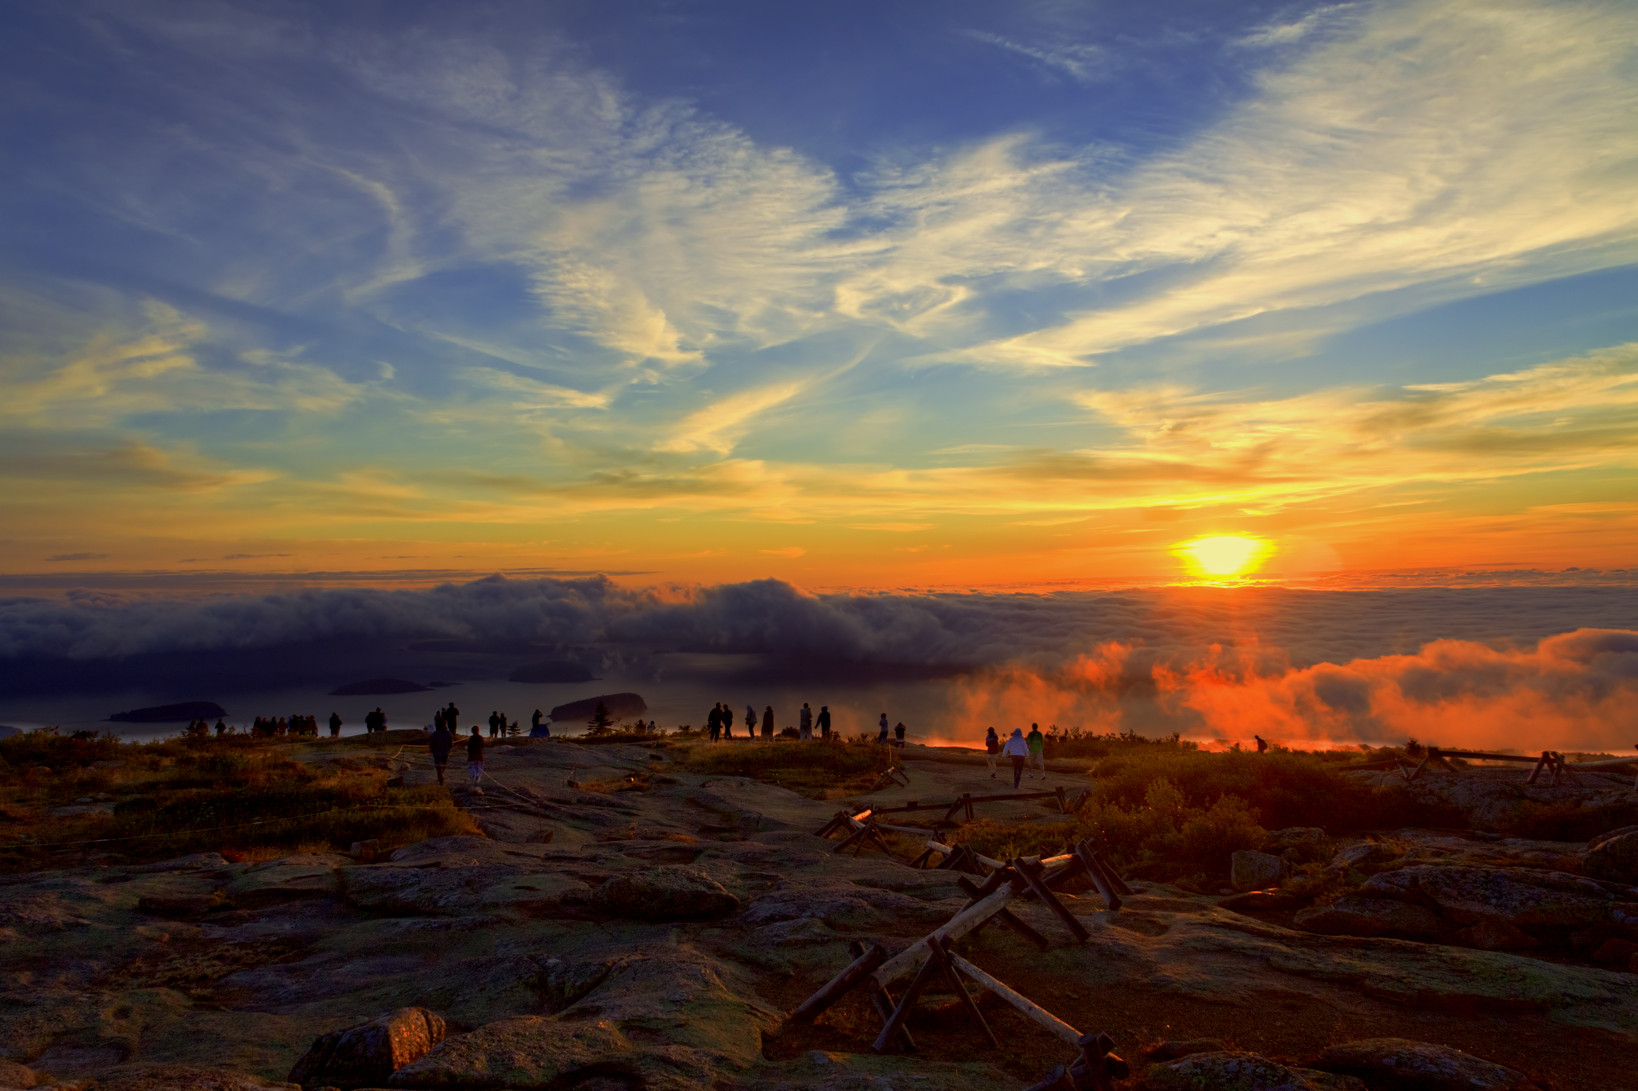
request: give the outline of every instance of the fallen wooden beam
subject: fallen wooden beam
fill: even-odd
[[[878,944],[873,944],[860,954],[852,962],[789,1014],[787,1021],[798,1026],[810,1023],[831,1006],[847,992],[866,978],[887,959],[887,952]]]
[[[981,986],[1072,1047],[1078,1049],[1081,1035],[1077,1030],[961,956],[948,951],[948,958],[955,968]]]
[[[1050,941],[1043,935],[1007,908],[1003,908],[997,915],[997,919],[1015,930],[1045,951],[1050,949]],[[980,887],[964,877],[957,881],[961,888],[974,900],[982,896]],[[997,872],[995,876],[1000,877],[1002,873]]]
[[[1000,1049],[1001,1044],[983,1016],[951,961],[951,953],[941,940],[934,938],[930,940],[936,961],[938,961],[953,989],[967,1011],[978,1024],[989,1040],[993,1048]]]
[[[1020,858],[1015,858],[1011,863],[1012,868],[1022,880],[1049,909],[1054,912],[1080,943],[1085,943],[1090,939],[1090,935],[1082,924],[1062,903],[1046,883],[1040,865],[1032,865]]]
[[[895,1006],[895,1001],[888,990],[871,981],[869,987],[872,1007],[884,1024],[888,1021]],[[911,1050],[915,1050],[915,1041],[908,1028],[901,1025],[899,1032],[900,1039],[905,1048]],[[857,958],[865,952],[865,946],[861,941],[851,940],[848,944],[849,953]]]

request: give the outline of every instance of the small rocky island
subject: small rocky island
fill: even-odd
[[[990,776],[982,754],[908,746],[890,763],[884,746],[787,742],[708,745],[691,739],[505,740],[488,748],[492,784],[438,788],[418,731],[387,738],[279,743],[299,777],[329,760],[446,814],[456,832],[417,839],[411,811],[360,844],[194,852],[148,862],[128,849],[85,845],[41,871],[13,843],[0,887],[0,1087],[41,1085],[97,1091],[284,1088],[605,1089],[975,1089],[1097,1086],[1070,1041],[1085,1037],[1109,1087],[1169,1091],[1607,1088],[1629,1086],[1638,1019],[1638,837],[1630,773],[1527,783],[1523,771],[1475,768],[1405,779],[1399,770],[1322,771],[1337,810],[1386,801],[1408,817],[1446,816],[1441,824],[1346,830],[1312,823],[1264,828],[1242,807],[1188,795],[1193,775],[1283,780],[1285,807],[1302,792],[1296,758],[1199,755],[1155,779],[1141,754],[1058,761],[1023,793]],[[58,806],[64,822],[138,805],[93,772],[58,769],[85,798]],[[899,976],[884,995],[870,983],[941,936],[939,957],[962,973]],[[209,763],[214,739],[155,753],[160,761]],[[1101,868],[1063,863],[1062,847],[1091,852]],[[904,1021],[890,1034],[883,1021],[908,995]],[[20,794],[6,813],[24,822]]]

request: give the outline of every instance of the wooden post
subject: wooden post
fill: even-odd
[[[1050,941],[1009,909],[1003,909],[996,915],[998,919],[1037,945],[1044,951],[1051,949]],[[962,889],[973,899],[979,897],[980,888],[964,877],[958,881]]]
[[[1090,1080],[1097,1091],[1111,1091],[1112,1084],[1108,1061],[1113,1042],[1106,1033],[1083,1035],[1077,1044],[1080,1050],[1086,1078]]]
[[[973,801],[970,792],[963,795],[965,814],[968,822],[974,821]]]
[[[949,951],[948,958],[955,968],[1047,1030],[1071,1047],[1077,1048],[1081,1037],[1078,1031],[959,955]]]
[[[892,994],[874,981],[869,981],[869,989],[872,1007],[885,1025],[891,1016],[894,1005]],[[915,1042],[908,1028],[901,1026],[899,1030],[899,1037],[906,1049],[915,1050]],[[865,945],[856,939],[848,942],[849,953],[857,958],[865,952]]]
[[[1083,868],[1106,903],[1107,908],[1111,911],[1118,911],[1122,902],[1118,894],[1099,869],[1095,857],[1090,850],[1078,844],[1075,848],[1075,853]]]
[[[984,1018],[953,965],[949,959],[949,952],[942,939],[935,937],[929,941],[934,953],[932,961],[936,960],[944,971],[954,990],[968,1012],[978,1024],[990,1041],[993,1048],[1000,1049],[1000,1043]]]
[[[855,957],[856,959],[790,1013],[787,1021],[796,1025],[809,1024],[849,991],[863,981],[887,959],[887,952],[878,944],[873,944]]]
[[[951,943],[975,930],[999,912],[1017,893],[1010,885],[1004,885],[983,899],[959,912],[930,935]],[[929,956],[928,936],[919,941],[885,963],[872,974],[878,984],[885,986],[920,967]]]
[[[856,842],[862,841],[868,831],[868,827],[861,825],[846,838],[833,848],[833,854],[840,854]]]
[[[1549,768],[1552,764],[1552,758],[1550,752],[1544,750],[1527,780],[1527,784],[1534,784],[1537,780],[1544,768]]]
[[[1055,894],[1042,879],[1038,871],[1040,865],[1036,865],[1032,868],[1019,857],[1010,862],[1013,869],[1045,905],[1055,913],[1076,938],[1078,942],[1085,943],[1090,939],[1090,935],[1076,917],[1060,902]]]
[[[884,1052],[903,1025],[920,994],[943,963],[944,958],[930,947],[929,955],[919,968],[915,976],[889,1017],[888,1021],[871,1046],[877,1052]]]
[[[815,836],[823,838],[829,836],[840,827],[848,823],[849,817],[845,811],[838,811],[834,817],[816,832]]]
[[[1070,812],[1066,797],[1066,789],[1062,786],[1058,786],[1055,790],[1057,800],[1061,814],[1069,814]]]

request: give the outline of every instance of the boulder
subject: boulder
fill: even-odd
[[[564,904],[583,901],[590,892],[585,883],[557,872],[530,872],[511,866],[485,864],[447,867],[412,867],[389,864],[352,866],[342,870],[342,886],[347,900],[360,909],[393,915],[432,915],[463,916],[478,910],[504,909],[545,915],[559,910]]]
[[[553,1017],[523,1015],[503,1019],[451,1039],[426,1056],[394,1073],[388,1082],[390,1086],[417,1088],[506,1088],[518,1091],[577,1086],[602,1076],[610,1087],[646,1086],[634,1055],[640,1047],[607,1020],[563,1022]]]
[[[1296,912],[1293,923],[1299,928],[1317,934],[1371,937],[1392,937],[1414,939],[1434,939],[1441,933],[1441,923],[1437,914],[1426,906],[1357,895],[1346,895],[1329,905],[1313,907]]]
[[[24,1065],[9,1061],[0,1060],[0,1089],[7,1091],[24,1091],[35,1086],[36,1076],[33,1070]]]
[[[339,853],[304,853],[289,856],[255,865],[226,885],[224,893],[237,907],[254,908],[293,900],[336,896],[339,889],[336,868],[352,861]]]
[[[202,1068],[169,1064],[135,1064],[121,1067],[87,1084],[84,1091],[300,1091],[299,1086],[291,1083],[267,1081],[258,1077],[216,1068]]]
[[[1182,1040],[1167,1040],[1147,1051],[1146,1056],[1151,1061],[1171,1061],[1194,1054],[1224,1052],[1228,1051],[1228,1045],[1219,1038],[1199,1038]]]
[[[609,878],[593,892],[593,904],[613,915],[648,921],[663,921],[713,919],[726,916],[738,910],[739,900],[713,879],[696,869],[679,866],[660,866]]]
[[[1398,854],[1390,847],[1377,842],[1358,842],[1345,847],[1334,854],[1327,866],[1333,870],[1344,871],[1363,869],[1387,863],[1396,858]]]
[[[444,1039],[446,1027],[443,1018],[423,1008],[407,1007],[385,1016],[319,1037],[289,1073],[288,1079],[305,1087],[326,1086],[347,1089],[385,1084],[393,1072],[426,1054]]]
[[[1231,883],[1236,891],[1245,892],[1276,886],[1284,876],[1285,866],[1280,857],[1267,853],[1248,850],[1238,850],[1233,853],[1231,859]]]
[[[1290,827],[1267,832],[1262,847],[1264,852],[1297,862],[1309,862],[1324,859],[1331,855],[1331,841],[1323,829],[1316,827]]]
[[[1539,941],[1521,929],[1505,921],[1494,918],[1483,918],[1458,936],[1472,946],[1487,950],[1522,950],[1539,946]]]
[[[1396,1091],[1535,1091],[1536,1085],[1523,1073],[1446,1046],[1397,1038],[1379,1038],[1333,1045],[1325,1050],[1316,1064],[1319,1069],[1357,1077],[1372,1086],[1392,1087]]]
[[[1441,915],[1461,925],[1471,925],[1489,917],[1526,930],[1534,928],[1577,929],[1604,925],[1611,921],[1616,899],[1597,881],[1570,873],[1516,868],[1506,869],[1464,866],[1416,865],[1374,875],[1360,888],[1363,895],[1434,904]]]
[[[424,1057],[394,1073],[389,1085],[408,1088],[507,1088],[516,1091],[542,1091],[599,1086],[666,1091],[713,1087],[761,1062],[763,1033],[779,1018],[744,999],[741,970],[684,946],[665,945],[629,952],[585,995],[552,1016],[512,1016],[452,1037]]]
[[[1217,904],[1221,908],[1242,912],[1249,911],[1268,911],[1298,909],[1308,904],[1311,899],[1295,892],[1276,889],[1255,890],[1223,897]]]
[[[1254,1053],[1234,1051],[1191,1054],[1179,1060],[1154,1066],[1149,1069],[1143,1086],[1150,1091],[1368,1091],[1367,1086],[1356,1077],[1317,1070],[1282,1065]]]
[[[1589,875],[1625,884],[1638,884],[1638,827],[1625,827],[1599,836],[1589,842],[1589,849],[1584,865]]]

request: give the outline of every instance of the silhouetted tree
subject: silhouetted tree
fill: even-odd
[[[608,733],[613,723],[612,717],[603,701],[598,702],[592,715],[588,720],[588,734],[596,736]]]

